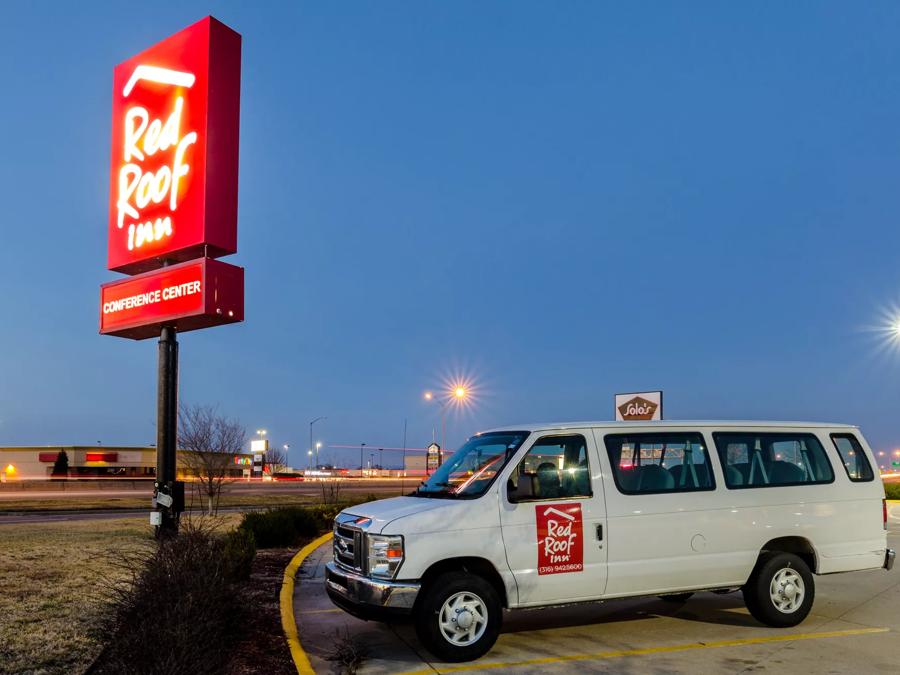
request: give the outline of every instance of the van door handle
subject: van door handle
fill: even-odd
[[[599,541],[603,541],[603,525],[599,523],[596,527],[596,532],[597,540]]]

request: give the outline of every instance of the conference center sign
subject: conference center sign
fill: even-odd
[[[159,326],[165,324],[177,325],[180,332],[222,323],[238,322],[243,320],[242,286],[243,276],[241,268],[218,261],[202,258],[107,284],[101,288],[101,322],[103,333],[136,339],[155,337],[159,335]]]
[[[101,286],[100,333],[140,339],[158,335],[162,326],[170,326],[181,332],[243,320],[243,269],[213,259],[236,253],[241,49],[241,36],[214,18],[207,17],[116,66],[113,79],[112,142],[107,254],[107,269],[135,276]]]

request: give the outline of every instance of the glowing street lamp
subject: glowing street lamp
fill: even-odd
[[[327,416],[319,416],[309,422],[309,449],[312,450],[314,446],[313,445],[313,427],[316,423],[320,421],[327,420]],[[318,450],[321,444],[317,444],[315,447],[315,460],[316,468],[317,470],[319,465],[318,458]]]
[[[460,406],[467,405],[470,399],[470,392],[471,388],[467,382],[460,381],[456,381],[447,388],[446,393],[443,397],[444,401],[441,406],[440,411],[441,432],[440,441],[441,451],[446,452],[445,444],[446,414],[450,406],[454,405]],[[430,402],[436,400],[435,394],[431,391],[426,391],[423,396],[424,400]]]

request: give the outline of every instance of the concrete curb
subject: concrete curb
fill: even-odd
[[[293,604],[295,576],[300,566],[307,557],[321,545],[331,539],[333,535],[329,532],[306,545],[293,557],[285,569],[282,587],[279,595],[282,626],[298,675],[311,675],[315,674],[308,657],[303,649],[299,639]]]

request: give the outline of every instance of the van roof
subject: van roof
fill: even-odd
[[[706,428],[710,427],[723,428],[829,428],[856,429],[858,426],[839,423],[831,423],[792,421],[730,420],[670,420],[648,421],[596,421],[541,423],[514,425],[508,425],[486,430],[482,433],[497,431],[544,431],[560,429],[589,428],[603,428],[607,429],[628,428],[644,428],[648,429],[677,427]]]

